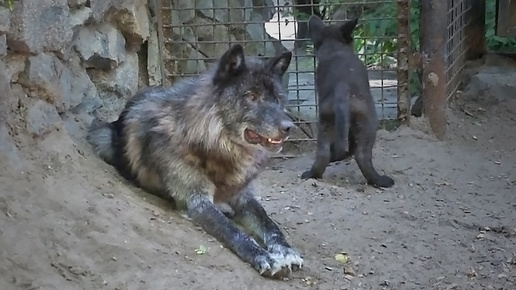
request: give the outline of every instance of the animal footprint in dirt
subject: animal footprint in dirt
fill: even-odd
[[[257,256],[255,260],[255,267],[261,275],[274,278],[279,279],[286,277],[293,271],[299,270],[302,266],[303,260],[299,253],[295,249],[288,247],[280,245],[272,245],[266,253],[262,255]]]

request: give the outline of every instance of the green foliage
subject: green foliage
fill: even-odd
[[[397,19],[397,1],[390,1],[378,4],[378,2],[364,0],[361,4],[356,4],[357,0],[352,4],[347,4],[348,0],[321,0],[319,6],[320,11],[324,11],[325,17],[327,20],[340,8],[346,6],[346,8],[360,8],[359,11],[364,11],[360,18],[359,23],[355,31],[355,49],[361,58],[368,67],[387,67],[396,64],[398,20]],[[496,7],[496,1],[485,1],[486,5],[486,39],[487,49],[491,51],[516,51],[516,39],[512,38],[504,38],[495,35]],[[411,41],[412,51],[416,52],[420,51],[420,29],[419,25],[420,13],[420,0],[411,0],[411,17],[410,21],[411,29]],[[420,91],[421,82],[420,77],[420,70],[411,72],[410,92],[413,95]],[[298,19],[308,19],[309,15],[301,15],[297,13]],[[310,45],[307,52],[311,52],[313,49]]]
[[[507,52],[512,51],[516,51],[516,38],[506,38],[495,35],[496,19],[496,1],[486,1],[486,45],[488,50],[493,51],[502,51]]]
[[[13,11],[14,7],[14,1],[16,0],[11,0],[3,1],[5,0],[0,0],[0,4],[4,5],[7,4],[7,7],[11,10],[9,11]],[[5,3],[6,2],[8,3]]]

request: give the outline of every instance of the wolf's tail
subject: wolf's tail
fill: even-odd
[[[336,156],[344,156],[345,153],[349,151],[349,140],[348,142],[351,118],[350,113],[350,94],[349,87],[345,84],[338,84],[334,90],[334,98],[335,130],[335,152]]]
[[[115,129],[115,124],[105,122],[95,119],[91,124],[88,130],[88,133],[86,138],[88,142],[92,147],[94,152],[107,163],[113,165],[115,158],[115,144],[117,140],[118,135]]]

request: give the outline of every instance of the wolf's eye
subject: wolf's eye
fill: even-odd
[[[249,100],[253,102],[257,102],[259,99],[259,95],[252,91],[247,91],[244,96]]]

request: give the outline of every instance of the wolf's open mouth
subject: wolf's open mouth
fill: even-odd
[[[252,144],[259,144],[265,147],[275,147],[280,146],[284,143],[283,142],[287,140],[287,138],[268,138],[261,135],[252,130],[248,129],[246,129],[244,133],[244,138],[245,136],[246,141]]]

